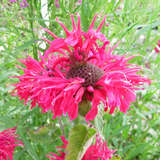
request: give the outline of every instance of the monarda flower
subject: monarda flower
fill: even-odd
[[[68,114],[71,120],[76,118],[79,111],[85,112],[85,116],[86,120],[93,120],[97,114],[98,110],[98,105],[103,102],[105,112],[109,109],[109,113],[113,113],[117,106],[120,110],[120,111],[126,113],[130,105],[136,98],[135,90],[140,89],[138,86],[150,81],[136,73],[141,69],[137,66],[127,62],[135,56],[125,58],[125,56],[115,55],[112,54],[113,50],[117,47],[118,43],[113,47],[109,47],[109,41],[100,31],[105,22],[105,16],[104,18],[96,30],[94,30],[94,25],[97,15],[94,18],[87,32],[82,32],[80,21],[80,16],[78,16],[78,24],[76,25],[72,14],[71,16],[73,30],[69,31],[57,18],[57,20],[64,30],[66,34],[66,38],[60,38],[46,28],[42,28],[54,38],[53,42],[43,38],[49,44],[49,48],[45,51],[45,55],[42,57],[40,62],[34,60],[30,57],[26,58],[23,62],[26,68],[23,68],[24,74],[16,77],[19,78],[19,82],[15,84],[15,95],[17,95],[26,102],[31,101],[31,106],[34,107],[38,104],[38,106],[42,107],[44,112],[50,110],[53,112],[53,118]]]
[[[102,140],[98,137],[97,136],[96,140],[95,144],[94,144],[90,146],[89,146],[84,155],[82,159],[83,160],[107,160],[111,159],[114,152],[115,152],[114,150],[110,150],[107,146],[106,142],[102,142]],[[61,147],[57,147],[58,149],[63,147],[64,151],[63,153],[60,149],[59,151],[59,155],[58,155],[54,153],[50,152],[50,153],[51,154],[46,156],[51,160],[65,160],[65,156],[66,156],[65,150],[67,146],[68,142],[64,137],[61,137],[61,139],[63,142],[63,146]]]
[[[16,139],[19,136],[15,134],[16,130],[15,126],[14,128],[10,128],[0,133],[0,160],[13,160],[13,153],[16,146],[23,146],[23,143],[20,141]]]

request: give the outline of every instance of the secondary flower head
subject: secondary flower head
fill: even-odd
[[[16,146],[22,146],[23,144],[22,142],[16,139],[19,136],[15,134],[16,130],[15,126],[14,128],[10,128],[0,133],[0,160],[13,160],[13,153]]]
[[[102,142],[102,140],[98,137],[97,136],[96,140],[95,144],[94,144],[90,146],[89,147],[86,151],[82,159],[83,160],[108,160],[112,158],[112,154],[116,151],[113,150],[110,150],[107,146],[106,142]],[[68,142],[64,137],[61,137],[61,138],[63,142],[63,146],[61,147],[56,147],[59,149],[59,148],[63,148],[64,150],[64,152],[63,152],[59,150],[59,154],[60,155],[58,155],[54,153],[50,152],[50,153],[51,154],[46,156],[51,160],[65,160],[65,154],[66,156],[65,150],[67,146]]]
[[[109,109],[109,113],[113,113],[116,107],[119,107],[120,111],[126,113],[126,112],[130,105],[136,98],[135,90],[139,89],[138,86],[150,81],[136,73],[141,69],[135,65],[127,63],[127,62],[135,56],[125,58],[125,56],[115,55],[112,54],[113,50],[117,47],[118,44],[113,47],[109,47],[109,41],[100,31],[105,22],[106,16],[102,21],[96,30],[94,30],[94,25],[97,15],[94,18],[87,32],[83,32],[81,28],[80,17],[78,14],[77,26],[74,19],[72,14],[71,17],[73,28],[71,32],[57,19],[58,23],[62,26],[66,34],[66,38],[60,38],[46,28],[42,28],[54,38],[53,42],[43,38],[49,44],[49,48],[45,51],[45,55],[42,57],[40,63],[30,57],[26,58],[23,62],[26,68],[23,68],[24,74],[16,77],[19,78],[19,82],[15,84],[15,95],[17,95],[26,102],[31,101],[31,106],[34,107],[38,104],[38,106],[42,107],[44,112],[51,110],[54,115],[53,118],[59,116],[68,114],[71,120],[77,117],[79,108],[85,110],[86,104],[89,104],[89,108],[86,112],[85,117],[87,121],[94,119],[98,111],[98,105],[103,102],[105,111]]]

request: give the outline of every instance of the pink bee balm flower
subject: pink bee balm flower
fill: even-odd
[[[157,52],[155,53],[159,53],[160,51],[160,40],[159,40],[157,46],[153,49]]]
[[[14,128],[10,128],[0,133],[0,159],[3,160],[13,160],[13,153],[16,146],[23,146],[23,143],[20,141],[16,139],[19,136],[15,134],[16,130],[15,126]]]
[[[93,120],[97,114],[98,110],[98,105],[103,102],[105,111],[109,109],[109,113],[113,113],[116,107],[119,107],[120,111],[126,113],[130,105],[136,98],[135,90],[141,89],[137,87],[142,85],[146,82],[150,82],[148,79],[144,78],[137,73],[141,68],[127,62],[135,56],[125,58],[125,56],[116,55],[112,55],[113,50],[117,47],[118,44],[111,48],[107,39],[100,31],[105,21],[105,17],[95,31],[93,28],[97,16],[95,16],[87,32],[82,32],[80,22],[80,18],[78,15],[78,24],[76,25],[72,14],[71,17],[73,30],[69,31],[61,22],[57,20],[64,30],[66,34],[66,38],[60,38],[46,28],[44,28],[54,39],[52,42],[44,38],[50,46],[46,51],[44,57],[41,57],[41,61],[39,62],[30,57],[26,58],[23,62],[26,68],[23,68],[24,74],[16,77],[19,78],[19,82],[15,84],[15,95],[19,96],[21,100],[24,99],[26,103],[31,100],[31,107],[35,107],[37,103],[41,108],[42,106],[44,112],[51,110],[54,115],[53,118],[59,116],[68,114],[71,120],[77,117],[79,108],[87,107],[83,104],[86,102],[91,102],[88,110],[85,116],[86,120]],[[54,57],[58,53],[60,54]]]
[[[107,146],[106,142],[101,142],[103,141],[99,138],[96,138],[96,140],[95,144],[94,144],[90,146],[89,147],[85,153],[82,159],[83,160],[108,160],[112,158],[112,154],[116,151],[112,150],[110,150]],[[65,150],[67,146],[68,142],[64,137],[61,138],[63,142],[64,143],[62,147],[56,147],[59,148],[63,148],[65,152],[59,151],[59,155],[55,154],[51,152],[49,153],[51,154],[46,156],[51,160],[65,160],[65,154],[66,156]]]

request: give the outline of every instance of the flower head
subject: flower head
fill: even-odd
[[[14,128],[10,128],[0,133],[0,159],[3,160],[13,160],[13,153],[16,146],[22,146],[23,144],[22,142],[16,139],[19,136],[15,134],[16,130],[15,126]]]
[[[95,144],[94,144],[90,146],[89,147],[86,151],[82,159],[83,160],[100,160],[98,159],[104,160],[108,160],[112,158],[112,154],[116,151],[113,150],[110,150],[107,146],[106,142],[102,142],[102,140],[98,137],[97,136],[96,140]],[[67,146],[68,142],[64,137],[61,137],[61,138],[63,142],[63,146],[61,147],[56,147],[59,148],[63,148],[65,152],[59,151],[59,155],[55,154],[51,152],[49,153],[51,154],[46,156],[51,160],[64,160],[65,158],[65,154],[66,156],[65,150]]]
[[[40,63],[30,57],[26,58],[23,62],[26,68],[22,68],[25,74],[16,77],[19,78],[19,82],[15,84],[15,95],[17,95],[26,102],[31,101],[31,106],[34,107],[38,104],[38,106],[42,107],[44,112],[50,110],[54,114],[53,118],[59,116],[68,114],[71,120],[77,117],[78,111],[80,107],[85,107],[84,102],[91,102],[89,109],[85,116],[86,120],[93,120],[97,114],[98,110],[98,105],[103,102],[105,111],[109,109],[109,113],[113,113],[116,107],[119,107],[120,111],[126,113],[126,112],[130,105],[136,98],[135,90],[139,89],[141,88],[137,88],[150,80],[142,77],[137,73],[141,68],[127,62],[135,56],[125,58],[125,56],[115,55],[112,54],[113,50],[117,47],[118,44],[113,47],[109,47],[109,41],[100,31],[105,22],[105,16],[98,28],[94,30],[94,25],[97,15],[94,18],[87,32],[81,31],[80,16],[78,16],[78,24],[76,25],[72,14],[71,17],[73,29],[74,30],[70,31],[57,19],[57,20],[64,30],[66,34],[66,38],[60,38],[46,28],[42,28],[54,38],[53,42],[43,38],[49,44],[49,48],[45,51],[45,55],[42,57]]]

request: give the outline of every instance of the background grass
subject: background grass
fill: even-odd
[[[41,40],[41,36],[51,39],[49,35],[41,31],[40,26],[46,27],[45,23],[49,21],[49,29],[59,36],[63,36],[64,33],[61,33],[61,28],[54,19],[58,17],[67,27],[71,29],[71,21],[69,20],[70,14],[80,13],[81,17],[82,27],[85,31],[96,13],[102,16],[96,23],[97,26],[103,16],[107,14],[107,21],[110,27],[103,27],[102,31],[113,44],[117,41],[121,41],[120,45],[115,51],[116,54],[122,54],[135,55],[140,54],[131,61],[143,67],[143,74],[152,80],[151,86],[145,86],[145,89],[137,92],[137,100],[131,106],[129,111],[125,114],[117,112],[113,115],[106,113],[102,116],[97,117],[99,130],[104,136],[107,141],[110,148],[117,150],[117,154],[124,160],[160,160],[160,115],[160,74],[159,70],[160,66],[160,55],[152,52],[160,36],[160,0],[154,0],[82,0],[82,4],[78,5],[76,0],[60,0],[60,8],[55,7],[53,0],[48,0],[48,4],[49,20],[42,18],[41,7],[41,0],[28,0],[29,7],[22,9],[18,3],[11,3],[7,0],[0,0],[0,131],[17,125],[17,131],[26,146],[17,148],[13,158],[16,160],[43,160],[48,159],[44,156],[49,152],[56,152],[56,146],[61,144],[59,136],[63,134],[62,127],[66,136],[68,136],[68,132],[72,124],[65,116],[60,120],[56,119],[52,121],[52,116],[50,113],[42,114],[39,108],[29,109],[29,105],[25,106],[19,101],[17,97],[13,97],[9,94],[13,88],[10,84],[16,81],[8,76],[20,74],[22,73],[16,68],[16,64],[19,64],[18,59],[22,58],[29,55],[37,59],[37,50],[43,51],[45,47],[42,48],[43,41]]]

